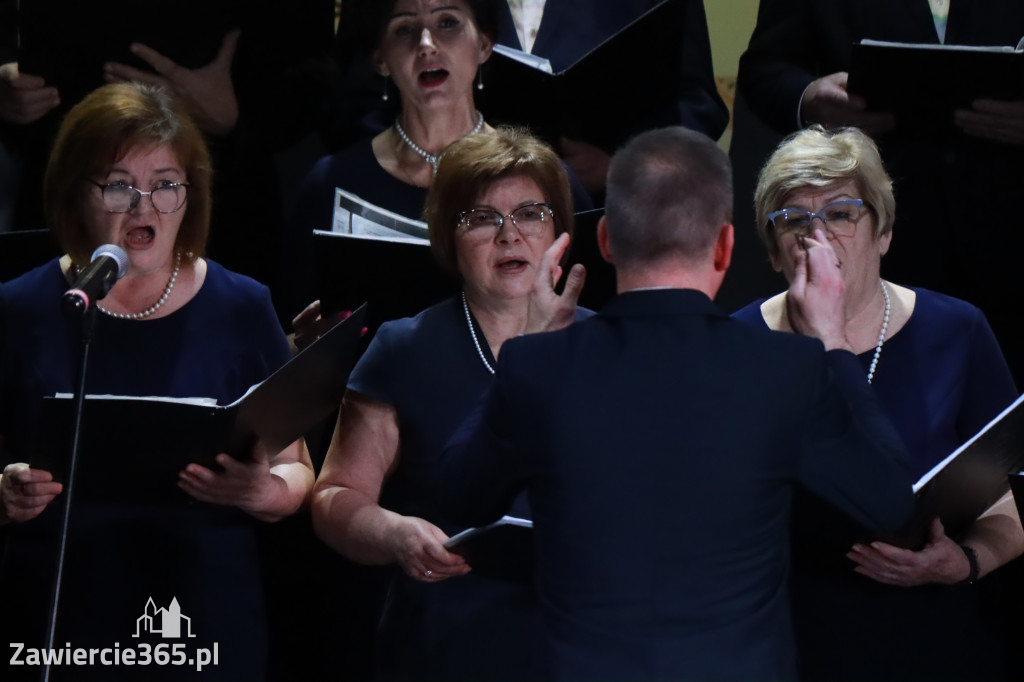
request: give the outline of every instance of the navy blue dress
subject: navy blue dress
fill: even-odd
[[[801,680],[1001,680],[1003,650],[992,602],[998,589],[998,576],[989,576],[977,586],[926,585],[912,588],[889,586],[856,574],[845,555],[854,542],[863,539],[856,527],[827,505],[805,494],[795,498],[791,589]],[[964,301],[923,289],[918,289],[914,311],[904,327],[884,342],[872,385],[908,448],[913,477],[919,478],[1006,408],[1018,395],[999,346],[982,312]],[[764,327],[759,300],[736,312],[733,317]],[[866,374],[875,353],[872,349],[858,356]]]
[[[380,499],[381,506],[396,512],[429,520],[449,535],[463,529],[449,522],[425,485],[426,471],[436,466],[445,444],[482,396],[492,379],[475,348],[458,296],[424,310],[417,316],[383,324],[349,378],[348,389],[393,406],[397,412],[401,446],[397,467],[385,484]],[[530,585],[469,574],[432,584],[416,582],[396,568],[379,631],[377,668],[383,679],[454,680],[522,680],[529,674],[529,649],[536,611],[535,599]],[[497,366],[478,326],[474,328],[488,363]],[[523,497],[507,513],[530,517]],[[593,314],[580,308],[577,319]]]
[[[196,648],[218,646],[219,661],[201,672],[201,679],[263,680],[266,654],[265,618],[255,521],[236,509],[198,503],[182,493],[175,502],[119,502],[75,496],[57,641],[77,647],[136,647],[145,640],[132,638],[149,597],[157,608],[168,607],[176,597],[182,613],[190,619],[193,638],[150,642],[185,643],[190,657]],[[287,361],[291,354],[272,307],[267,288],[209,261],[203,287],[187,305],[163,318],[133,322],[98,314],[86,392],[144,396],[207,397],[226,405]],[[4,285],[0,293],[2,394],[0,398],[0,431],[4,438],[3,462],[31,461],[39,438],[41,397],[73,389],[79,355],[78,327],[61,315],[58,301],[67,284],[56,259]],[[0,625],[5,641],[41,646],[55,555],[55,537],[61,497],[39,517],[26,523],[7,526],[1,584],[18,586],[18,598],[6,601]],[[191,679],[195,666],[154,666],[140,667],[54,668],[54,679]],[[39,668],[4,671],[3,679],[15,679],[17,673],[38,680]],[[140,482],[140,486],[176,487],[176,480]]]

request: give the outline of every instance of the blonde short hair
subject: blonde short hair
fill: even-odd
[[[875,237],[879,238],[892,230],[895,211],[895,202],[891,178],[885,170],[878,148],[870,138],[858,129],[850,127],[827,131],[819,125],[796,132],[785,139],[773,153],[760,173],[754,199],[758,234],[773,259],[779,254],[777,235],[770,227],[768,216],[771,212],[781,209],[792,193],[807,187],[820,188],[851,181],[856,185],[866,206],[872,210],[876,218]]]

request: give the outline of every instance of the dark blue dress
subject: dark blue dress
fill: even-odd
[[[77,647],[136,647],[146,640],[132,638],[149,597],[157,608],[168,607],[176,597],[182,613],[189,618],[194,638],[151,642],[184,643],[190,657],[196,648],[218,646],[219,661],[201,672],[201,679],[263,680],[266,654],[265,618],[255,521],[236,509],[198,503],[182,493],[176,502],[114,502],[75,496],[57,641]],[[186,306],[163,318],[131,322],[99,314],[90,357],[87,392],[142,396],[207,397],[226,405],[288,360],[290,352],[273,310],[267,288],[210,261],[202,288]],[[67,283],[56,260],[6,284],[0,292],[2,395],[0,399],[0,431],[5,439],[3,462],[32,461],[40,430],[41,397],[72,390],[79,356],[78,325],[67,322],[58,305]],[[0,627],[6,640],[42,647],[42,629],[48,607],[60,496],[38,519],[8,527],[2,569],[2,585],[18,585],[17,599],[6,601]],[[191,679],[195,666],[152,666],[142,667],[54,668],[55,679]],[[39,668],[4,671],[5,681],[21,673],[38,680]],[[139,481],[140,486],[177,487],[174,479],[163,482]]]
[[[853,563],[844,557],[854,542],[862,539],[857,528],[831,508],[804,493],[795,499],[791,589],[801,680],[984,680],[1001,678],[1002,645],[991,601],[998,588],[998,576],[989,576],[977,586],[927,585],[909,588],[884,585],[853,572]],[[908,448],[913,476],[920,477],[999,414],[1018,395],[1000,348],[982,312],[969,303],[924,289],[918,289],[914,311],[904,327],[884,342],[872,385]],[[759,300],[736,312],[733,317],[764,327]],[[866,374],[875,353],[873,349],[858,355]]]
[[[459,296],[422,311],[418,316],[383,324],[349,379],[348,389],[393,406],[397,412],[401,446],[397,467],[385,484],[380,499],[381,506],[399,513],[426,519],[450,535],[463,527],[454,526],[441,512],[424,483],[426,471],[435,466],[446,443],[486,390],[492,378],[478,355],[467,325]],[[453,680],[522,680],[528,675],[529,649],[536,609],[532,586],[470,574],[432,584],[416,582],[395,569],[379,634],[378,670],[384,679]],[[483,353],[493,368],[496,364],[478,326],[476,332]],[[508,513],[517,516],[530,515],[521,498]],[[579,309],[577,320],[592,313]]]

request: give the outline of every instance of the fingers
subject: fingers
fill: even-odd
[[[869,557],[876,562],[896,564],[908,564],[913,563],[918,553],[911,550],[898,547],[882,542],[873,542],[869,546],[855,545],[855,549],[858,547],[863,547],[863,555]]]
[[[816,229],[813,237],[804,237],[804,253],[806,257],[806,277],[808,281],[817,281],[834,277],[841,264],[837,259],[834,251],[828,244],[827,238],[821,229]]]
[[[561,268],[559,264],[569,242],[569,233],[562,233],[548,248],[543,255],[535,276],[534,285],[534,291],[538,294],[552,292],[560,274]]]
[[[156,86],[167,87],[168,83],[167,79],[160,75],[132,67],[128,65],[116,62],[109,62],[104,64],[103,71],[105,81],[109,83],[134,81]]]
[[[181,68],[177,63],[146,45],[141,43],[132,43],[129,48],[132,53],[150,65],[159,74],[173,79],[176,72]]]
[[[17,62],[10,62],[0,66],[0,121],[18,125],[26,125],[35,121],[60,104],[59,91],[54,87],[46,87],[44,79],[35,75],[19,73]]]
[[[808,255],[805,247],[796,253],[794,260],[794,275],[789,290],[800,298],[806,287],[808,276]]]
[[[543,257],[540,270],[550,272],[549,286],[553,286],[557,281],[561,273],[561,269],[560,264],[568,248],[570,241],[569,233],[565,232],[558,236],[552,244],[546,251]]]
[[[3,505],[3,511],[8,519],[18,522],[26,521],[38,516],[53,499],[62,492],[62,484],[53,481],[50,473],[43,470],[34,470],[24,463],[14,463],[5,467],[0,485],[0,495]]]
[[[577,263],[570,269],[563,292],[563,298],[567,299],[575,307],[584,286],[586,277],[586,268],[581,264]]]
[[[237,47],[238,42],[241,32],[238,28],[228,32],[225,36],[220,47],[217,55],[213,63],[224,68],[230,69]]]
[[[954,114],[954,121],[966,134],[985,139],[1008,144],[1024,144],[1024,102],[1009,102],[994,100],[976,100],[973,104],[973,109],[959,109]]]
[[[429,544],[424,547],[425,553],[419,563],[423,569],[414,572],[411,577],[424,582],[435,582],[449,578],[464,575],[472,569],[461,556],[447,551],[441,543],[437,544]]]
[[[930,537],[929,544],[933,545],[940,541],[944,540],[947,537],[944,531],[944,526],[939,518],[934,518],[931,523],[929,529]]]
[[[979,99],[972,102],[973,111],[985,114],[989,114],[1009,118],[1020,118],[1024,117],[1024,101],[1006,101],[991,99]]]
[[[414,517],[402,517],[396,529],[395,540],[395,555],[398,562],[409,577],[422,582],[434,582],[467,573],[471,569],[463,558],[448,551],[443,545],[448,538],[440,529],[425,520]]]
[[[293,328],[298,329],[313,323],[321,316],[321,301],[318,299],[306,306],[298,315],[293,318],[292,323]]]

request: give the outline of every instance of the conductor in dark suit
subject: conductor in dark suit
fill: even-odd
[[[794,314],[805,315],[821,340],[769,333],[732,321],[711,302],[728,268],[733,241],[731,175],[728,160],[709,138],[679,127],[644,133],[615,155],[611,165],[606,219],[598,226],[601,251],[617,267],[619,295],[595,317],[559,331],[510,340],[502,349],[495,381],[481,408],[452,441],[436,481],[439,496],[473,525],[495,520],[518,491],[527,488],[535,525],[535,581],[543,615],[533,654],[539,680],[781,680],[795,677],[786,585],[789,505],[794,486],[801,483],[873,530],[899,527],[914,503],[900,440],[879,410],[837,324],[842,318],[842,286],[822,233],[809,239]],[[535,293],[538,307],[563,304],[540,275]],[[819,316],[807,302],[818,298],[831,302]]]

